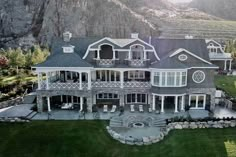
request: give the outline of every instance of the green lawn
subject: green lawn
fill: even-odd
[[[0,124],[0,156],[3,157],[151,157],[162,156],[166,157],[170,156],[187,157],[204,157],[202,156],[213,157],[236,156],[236,128],[220,129],[185,130],[172,131],[165,140],[157,144],[149,146],[141,146],[143,147],[123,145],[112,139],[108,134],[105,129],[107,122],[101,121],[37,121],[27,124]]]
[[[216,75],[215,78],[215,83],[217,87],[224,90],[231,96],[236,97],[236,76],[230,76]]]

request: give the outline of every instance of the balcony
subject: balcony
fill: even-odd
[[[210,60],[211,59],[231,59],[232,58],[230,53],[209,53]]]
[[[77,83],[65,82],[67,83],[62,82],[64,83],[60,82],[55,82],[47,84],[49,85],[49,90],[81,90],[80,87],[80,83],[76,82]],[[47,89],[46,81],[42,81],[41,84],[41,89],[45,89],[43,90]],[[88,89],[88,83],[82,83],[82,90],[84,90]]]
[[[117,60],[109,59],[95,59],[96,61],[96,65],[103,67],[111,67],[115,65],[115,61]]]
[[[127,65],[128,65],[132,67],[144,67],[148,65],[149,61],[150,60],[146,60],[134,59],[130,59],[126,60],[127,62],[126,61]]]
[[[97,82],[92,82],[92,88],[120,88],[121,84],[120,82],[105,82],[95,81]]]
[[[130,81],[128,82],[124,82],[124,88],[151,88],[151,83],[149,82],[144,82],[134,81]]]

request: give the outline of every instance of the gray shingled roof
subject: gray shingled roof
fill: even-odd
[[[204,39],[161,39],[154,37],[152,37],[151,43],[154,47],[157,53],[160,58],[161,59],[165,57],[171,52],[180,48],[182,48],[187,50],[198,56],[207,61],[210,61],[209,57],[206,43]],[[145,37],[144,41],[149,42],[149,39]]]
[[[151,68],[166,69],[184,69],[188,68],[188,66],[184,64],[179,61],[176,61],[176,59],[168,57],[166,57],[162,59],[158,62],[151,65]]]
[[[86,52],[87,49],[90,44],[102,38],[93,38],[87,37],[89,38],[71,38],[70,42],[69,43],[64,41],[63,39],[59,38],[54,41],[51,50],[51,54],[47,59],[46,61],[35,66],[36,67],[93,67],[91,64],[82,59],[82,58]],[[74,51],[74,53],[63,53],[63,51],[62,47],[64,46],[68,46],[69,45],[75,46]]]
[[[35,66],[36,67],[92,67],[92,65],[88,63],[84,60],[76,53],[58,53],[58,54],[48,57],[46,61]]]

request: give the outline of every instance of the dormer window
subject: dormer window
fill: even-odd
[[[63,39],[65,42],[69,42],[72,36],[72,33],[71,33],[67,31],[68,32],[63,33]]]
[[[66,53],[73,53],[74,51],[74,46],[66,46],[64,47],[63,48],[63,52]]]

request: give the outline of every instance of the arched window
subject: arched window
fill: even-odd
[[[113,47],[110,45],[105,44],[107,45],[102,45],[100,48],[100,59],[112,59],[113,57]]]

